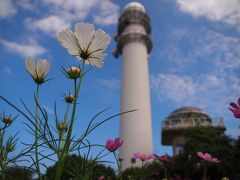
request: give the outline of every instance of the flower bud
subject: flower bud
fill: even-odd
[[[67,125],[65,123],[60,122],[57,124],[57,128],[59,132],[60,131],[63,132],[67,130]]]
[[[75,97],[70,94],[64,97],[64,98],[66,102],[71,104],[72,102],[73,104],[74,98]]]
[[[10,145],[6,147],[6,150],[9,152],[13,152],[15,150],[15,146]]]
[[[66,72],[67,72],[68,77],[71,79],[76,79],[80,77],[81,73],[81,71],[79,67],[71,67],[69,68],[68,68]]]
[[[122,162],[124,159],[120,157],[118,159],[119,162]]]
[[[7,124],[11,124],[13,121],[13,119],[9,117],[3,117],[2,120],[3,123]]]
[[[9,152],[13,152],[15,149],[15,145],[12,143],[12,139],[10,138],[7,142],[6,147],[6,151]]]

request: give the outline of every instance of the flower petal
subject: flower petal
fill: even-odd
[[[25,61],[25,66],[27,71],[33,76],[35,76],[36,72],[35,74],[35,61],[32,57],[28,57]]]
[[[45,73],[48,74],[51,67],[51,63],[50,65],[49,61],[45,60],[47,63],[45,69]]]
[[[89,47],[89,52],[93,52],[101,50],[102,52],[105,49],[110,42],[111,40],[111,36],[110,38],[109,34],[105,33],[102,29],[98,29],[94,34],[94,39],[91,43]]]
[[[89,58],[93,58],[98,59],[100,60],[105,58],[106,56],[107,55],[101,52],[103,51],[97,51],[95,52],[91,54],[90,54]]]
[[[156,154],[152,154],[153,159],[154,158],[158,158],[157,159],[161,157]]]
[[[207,160],[211,160],[212,158],[212,157],[209,153],[205,153],[204,155],[204,159]]]
[[[205,157],[203,156],[205,155],[201,152],[197,152],[197,155],[201,158]]]
[[[99,68],[101,68],[103,66],[104,62],[101,60],[104,59],[106,56],[106,54],[103,54],[102,51],[97,51],[99,52],[96,52],[90,55],[90,57],[84,62],[87,64],[91,64],[89,65],[95,66]]]
[[[61,44],[61,45],[67,49],[69,54],[74,55],[79,55],[79,53],[81,50],[78,45],[77,40],[75,36],[71,30],[69,29],[65,29],[67,30],[62,31],[59,33],[57,38],[58,40]]]
[[[238,104],[240,108],[240,96],[238,99]]]
[[[239,113],[236,113],[232,114],[236,117],[234,118],[240,118],[240,111]]]
[[[83,62],[85,62],[85,64],[93,66],[100,68],[102,68],[104,64],[104,62],[100,59],[93,57],[94,58],[89,58]],[[82,59],[82,58],[77,56],[78,59],[81,63]],[[105,53],[104,56],[106,56]]]
[[[240,111],[235,109],[229,108],[230,111],[235,114],[240,113]]]
[[[114,143],[115,141],[115,143],[118,148],[122,146],[121,145],[123,144],[123,141],[119,138],[115,138]]]
[[[212,158],[211,161],[213,163],[220,163],[221,161],[216,158]]]
[[[236,104],[232,102],[231,104],[230,102],[230,106],[231,106],[235,109],[240,111],[240,107],[236,105]]]
[[[43,76],[41,77],[45,77],[48,73],[50,69],[50,63],[45,59],[41,60],[40,60],[37,65],[37,74],[39,77]]]
[[[93,24],[83,23],[77,23],[76,25],[75,23],[74,33],[77,39],[82,50],[82,51],[86,51],[89,45],[92,40],[95,30],[95,28]]]
[[[136,158],[140,158],[141,154],[139,153],[135,153],[132,155]]]
[[[84,62],[87,64],[91,64],[89,65],[96,66],[98,68],[102,68],[104,64],[104,62],[102,60],[94,58],[89,58]]]
[[[110,139],[106,141],[106,143],[105,147],[111,152],[113,152],[117,150],[118,148],[115,142],[111,139]]]

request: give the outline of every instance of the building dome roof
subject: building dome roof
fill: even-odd
[[[197,113],[201,116],[202,115],[206,116],[205,115],[209,116],[208,115],[208,114],[201,109],[196,107],[184,107],[177,109],[171,113],[170,114],[168,117],[172,117],[186,115],[190,116],[195,113]]]
[[[128,3],[125,7],[124,9],[125,11],[132,10],[139,10],[143,12],[145,12],[145,9],[143,5],[138,2],[130,2],[132,3]]]
[[[164,124],[172,128],[176,127],[180,128],[193,127],[199,125],[203,126],[207,126],[211,125],[212,121],[208,114],[199,108],[193,107],[183,107],[176,110],[169,114],[169,116],[165,119]]]

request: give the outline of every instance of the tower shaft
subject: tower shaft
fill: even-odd
[[[130,167],[131,165],[131,159],[136,152],[150,154],[153,152],[152,147],[152,138],[151,115],[149,85],[147,51],[146,47],[144,44],[137,42],[132,42],[125,45],[122,52],[123,65],[122,68],[122,78],[121,101],[121,112],[124,112],[128,110],[132,110],[136,109],[137,111],[123,115],[120,122],[120,137],[124,140],[124,144],[120,150],[120,157],[124,158],[123,164],[123,168]],[[141,162],[136,162],[137,166],[141,165]]]
[[[153,154],[152,135],[151,110],[150,105],[149,80],[148,65],[148,53],[150,53],[152,46],[151,40],[149,35],[151,30],[150,24],[150,20],[143,6],[138,3],[134,2],[126,5],[124,12],[119,19],[118,30],[118,34],[116,38],[117,44],[117,50],[115,51],[115,55],[121,54],[123,63],[122,64],[121,103],[121,112],[132,110],[136,110],[136,111],[122,115],[120,119],[120,137],[125,141],[120,149],[120,158],[123,158],[122,165],[123,169],[134,166],[141,166],[142,162],[137,159],[133,165],[132,162],[133,154],[138,152],[140,153]]]

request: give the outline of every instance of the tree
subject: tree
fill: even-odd
[[[229,177],[234,179],[237,173],[237,170],[235,164],[233,164],[234,160],[234,145],[235,141],[229,137],[225,135],[223,130],[218,128],[210,127],[195,127],[195,128],[188,130],[184,133],[184,137],[186,138],[186,142],[183,148],[183,153],[176,157],[175,163],[174,168],[175,166],[175,172],[184,176],[189,176],[193,179],[200,179],[203,172],[203,168],[200,163],[202,161],[196,155],[197,151],[207,152],[213,155],[222,161],[220,162],[222,163],[209,165],[208,170],[208,176],[212,179],[220,179],[225,176]]]
[[[90,160],[87,160],[82,157],[76,155],[72,155],[67,158],[67,159],[64,166],[64,170],[61,178],[62,180],[77,179],[75,180],[90,179],[97,180],[99,176],[103,176],[111,180],[116,179],[116,177],[113,169],[109,167],[107,167],[101,164],[94,162]],[[54,178],[56,170],[57,165],[58,161],[54,166],[48,168],[45,175],[45,178],[50,180]]]
[[[5,175],[5,179],[10,180],[32,180],[33,178],[34,172],[31,170],[25,167],[16,166],[13,166],[9,167],[4,171]]]
[[[139,167],[129,168],[125,170],[124,170],[122,175],[124,180],[132,179],[137,180],[155,180],[164,179],[165,175],[164,168],[164,166],[166,166],[167,170],[167,176],[170,177],[170,174],[173,174],[172,169],[173,171],[173,162],[171,161],[167,163],[164,165],[161,161],[160,163],[159,160],[155,160],[150,163],[146,163],[142,168]]]
[[[236,171],[236,173],[239,180],[240,178],[240,136],[236,141],[235,143],[233,155],[234,156],[233,163],[235,167]]]

